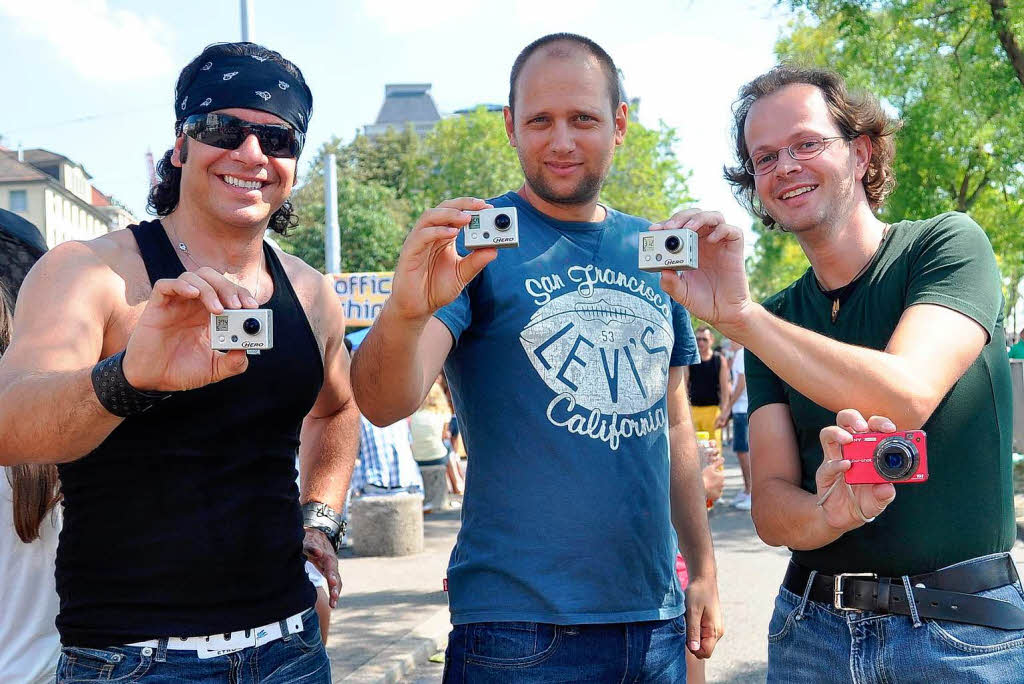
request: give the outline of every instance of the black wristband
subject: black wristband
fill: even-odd
[[[170,396],[172,392],[151,392],[139,390],[130,385],[124,374],[123,363],[125,350],[101,361],[94,366],[91,375],[93,387],[99,401],[104,408],[115,416],[126,417],[139,414],[147,410],[160,401]]]

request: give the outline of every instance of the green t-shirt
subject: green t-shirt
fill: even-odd
[[[1008,354],[1010,359],[1024,359],[1024,338],[1022,338],[1010,348]]]
[[[938,406],[923,428],[927,432],[929,481],[920,484],[898,485],[896,498],[877,519],[814,551],[793,551],[794,561],[823,573],[868,571],[891,577],[926,572],[970,558],[1011,549],[1015,536],[1011,467],[1012,391],[1003,330],[1001,281],[991,245],[983,230],[965,214],[947,213],[928,220],[894,223],[875,257],[832,323],[832,301],[820,290],[810,268],[801,278],[763,303],[771,313],[800,326],[849,344],[884,350],[904,311],[912,305],[925,303],[945,306],[972,318],[986,330],[989,340],[981,353]],[[835,413],[813,403],[781,380],[748,350],[746,359],[750,415],[766,404],[783,403],[790,407],[801,460],[801,488],[815,493],[815,473],[823,458],[818,432],[836,421]]]

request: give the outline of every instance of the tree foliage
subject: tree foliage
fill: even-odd
[[[756,301],[761,301],[784,288],[797,279],[809,268],[809,263],[801,247],[791,234],[775,229],[766,228],[761,222],[755,221],[751,228],[757,237],[753,249],[753,253],[747,260],[748,279],[752,298]]]
[[[684,170],[676,156],[673,147],[677,140],[676,130],[660,122],[657,129],[645,127],[636,120],[635,104],[622,147],[617,150],[610,173],[602,190],[602,200],[612,207],[622,212],[655,220],[666,218],[681,207],[695,201],[688,189],[689,172]]]
[[[502,114],[481,109],[442,120],[422,139],[411,130],[391,131],[373,139],[360,135],[346,145],[336,138],[324,144],[311,164],[303,186],[293,195],[300,226],[279,241],[284,249],[323,271],[324,161],[327,152],[337,155],[339,222],[341,230],[342,269],[348,271],[393,269],[404,237],[422,211],[446,199],[460,196],[493,197],[522,186],[523,178],[516,152],[507,141]],[[634,119],[630,123],[624,145],[618,149],[601,200],[618,210],[655,219],[666,217],[691,199],[687,185],[689,176],[671,149],[676,139],[675,130],[662,124],[656,129],[647,129]]]
[[[1008,8],[1002,0],[788,0],[798,14],[789,34],[778,41],[776,51],[781,60],[831,67],[844,75],[851,87],[867,89],[881,97],[906,123],[898,138],[894,171],[899,185],[879,215],[884,219],[922,218],[952,210],[968,212],[988,233],[1007,280],[1008,309],[1016,302],[1016,286],[1024,273],[1024,188],[1024,63],[1019,46],[1024,23],[1024,2]]]

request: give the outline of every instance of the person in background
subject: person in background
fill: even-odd
[[[418,410],[409,419],[412,453],[424,476],[425,490],[429,490],[426,473],[421,469],[432,466],[445,466],[445,480],[448,476],[451,458],[455,458],[450,446],[450,422],[452,417],[451,408],[440,382],[435,382]],[[447,486],[442,486],[435,492],[425,491],[424,513],[448,506],[447,495]]]
[[[1013,345],[1012,345],[1008,351],[1008,355],[1010,359],[1024,359],[1024,328],[1020,332],[1017,342]]]
[[[466,471],[462,464],[462,460],[467,458],[464,442],[458,424],[458,420],[454,410],[454,402],[445,376],[443,372],[438,375],[438,381],[444,391],[451,415],[448,431],[449,446],[452,452],[452,457],[449,461],[448,470],[448,476],[452,493],[460,496],[464,494]]]
[[[689,395],[694,428],[698,432],[708,432],[717,444],[721,445],[721,427],[716,424],[719,416],[723,414],[725,405],[729,398],[730,392],[729,370],[721,354],[714,352],[714,335],[708,326],[704,325],[694,331],[699,355],[699,363],[682,369]]]
[[[351,480],[350,491],[357,495],[385,495],[403,492],[420,492],[423,488],[422,479],[411,450],[411,439],[408,422],[403,419],[383,427],[379,427],[360,415],[360,442],[358,458]]]
[[[751,510],[751,491],[750,459],[748,439],[748,418],[747,414],[748,402],[746,384],[744,348],[740,343],[732,341],[730,347],[732,354],[730,366],[732,383],[732,388],[728,406],[716,422],[717,426],[724,426],[731,416],[733,425],[733,450],[739,460],[744,486],[730,504],[740,510]]]
[[[60,488],[56,467],[51,464],[23,464],[4,468],[0,480],[0,616],[0,682],[35,684],[53,681],[60,652],[59,636],[55,626],[58,604],[54,578],[54,567],[58,537],[61,529]],[[12,313],[5,287],[0,282],[0,356],[10,342]]]

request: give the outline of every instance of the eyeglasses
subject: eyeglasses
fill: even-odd
[[[744,164],[744,168],[750,175],[757,176],[764,175],[773,171],[777,166],[780,152],[787,150],[792,159],[803,161],[812,159],[822,154],[831,142],[838,140],[851,140],[849,136],[836,136],[834,137],[812,137],[804,139],[772,152],[761,152],[747,159]]]
[[[201,143],[223,149],[234,150],[241,146],[249,135],[255,135],[263,152],[269,156],[281,158],[298,158],[304,143],[304,135],[290,126],[283,124],[260,124],[247,121],[227,114],[211,113],[188,116],[181,129],[185,134]]]

